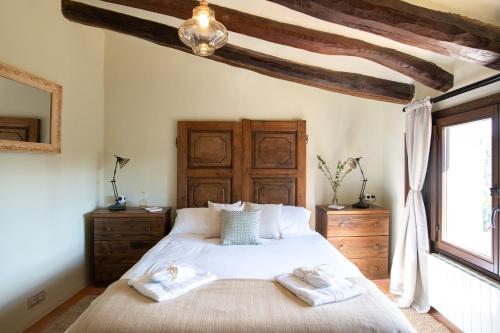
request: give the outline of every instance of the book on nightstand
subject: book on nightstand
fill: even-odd
[[[147,211],[151,213],[163,212],[163,208],[161,207],[145,207],[147,208],[143,208]]]

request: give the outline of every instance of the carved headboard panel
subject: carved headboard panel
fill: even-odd
[[[306,134],[305,121],[259,121],[243,120],[243,168],[242,197],[244,201],[259,203],[282,203],[288,205],[305,206]]]
[[[178,122],[178,158],[177,165],[178,169],[177,204],[178,208],[193,207],[206,207],[208,201],[229,203],[241,200],[241,126],[239,122]]]
[[[258,121],[244,120],[240,122],[178,122],[178,208],[191,207],[206,207],[208,201],[229,203],[240,200],[261,203],[282,203],[288,205],[305,206],[306,136],[305,121]]]

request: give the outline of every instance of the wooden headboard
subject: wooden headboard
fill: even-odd
[[[34,118],[8,117],[0,117],[0,140],[16,141],[25,142],[40,142],[40,119]]]
[[[306,207],[306,124],[304,120],[292,121],[258,121],[244,120],[240,122],[216,122],[212,121],[190,122],[178,122],[177,203],[178,208],[193,207],[206,207],[208,202],[232,203],[239,200],[258,203],[280,203]]]

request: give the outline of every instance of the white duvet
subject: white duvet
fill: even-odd
[[[204,239],[202,235],[186,234],[176,234],[167,236],[144,255],[142,259],[131,268],[122,278],[137,278],[145,274],[152,265],[165,266],[173,262],[189,264],[216,275],[218,279],[254,279],[273,280],[277,275],[291,272],[298,267],[310,267],[327,264],[334,268],[337,276],[342,277],[356,277],[362,275],[356,266],[348,260],[326,240],[318,233],[314,232],[308,235],[294,236],[277,240],[264,240],[264,245],[219,246],[220,239]]]

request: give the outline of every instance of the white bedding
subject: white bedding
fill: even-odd
[[[96,299],[67,332],[100,332],[104,333],[125,332],[133,333],[142,332],[239,332],[244,333],[267,332],[307,332],[311,333],[344,332],[416,332],[400,310],[371,282],[362,276],[356,267],[345,258],[317,233],[306,235],[268,241],[265,245],[251,246],[219,246],[217,239],[204,239],[202,235],[179,234],[167,236],[145,255],[123,278],[140,276],[153,264],[166,264],[174,260],[187,263],[216,274],[219,279],[173,300],[162,302],[153,302],[136,293],[124,279],[111,284],[105,292]],[[338,276],[349,277],[349,281],[365,290],[364,294],[345,301],[317,307],[310,307],[272,280],[278,274],[292,271],[296,266],[316,266],[320,264],[329,264],[337,270]]]
[[[250,279],[273,280],[275,276],[284,273],[292,272],[295,267],[311,267],[327,263],[336,269],[336,275],[342,277],[358,277],[362,275],[356,266],[349,261],[325,239],[319,234],[315,232],[307,235],[295,236],[277,240],[264,240],[264,245],[222,246],[218,245],[221,239],[204,239],[204,235],[184,234],[176,234],[167,236],[145,254],[143,258],[121,277],[124,279],[141,277],[154,264],[166,266],[173,262],[189,264],[216,275],[218,279]]]

